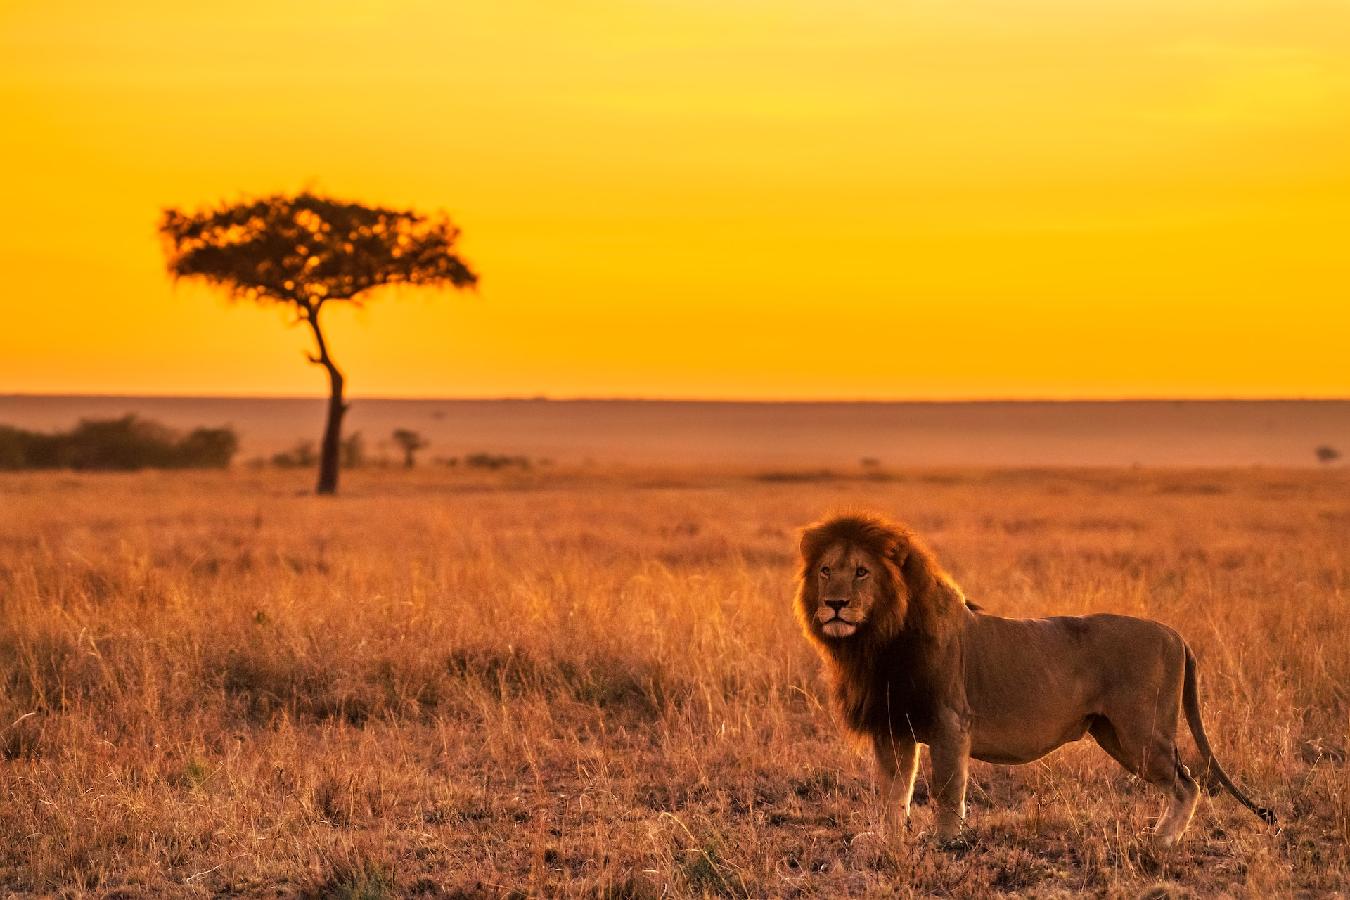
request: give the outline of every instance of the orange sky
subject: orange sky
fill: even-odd
[[[465,231],[463,251],[484,278],[478,295],[406,291],[330,315],[333,351],[355,395],[868,398],[1350,395],[1350,6],[1339,2],[1101,0],[1092,3],[991,0],[491,0],[460,2],[51,2],[0,5],[0,95],[5,113],[0,260],[8,274],[0,339],[0,392],[322,394],[323,374],[302,361],[307,336],[274,311],[230,304],[208,288],[168,282],[154,229],[160,208],[308,187],[368,202],[448,210]]]

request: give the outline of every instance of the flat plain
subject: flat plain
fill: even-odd
[[[874,402],[745,402],[641,400],[525,400],[386,399],[357,397],[345,421],[346,435],[360,433],[369,456],[397,460],[401,455],[389,439],[394,428],[414,429],[428,440],[427,460],[484,452],[526,456],[566,465],[791,467],[856,466],[862,457],[893,466],[1254,466],[1295,467],[1316,465],[1316,447],[1350,448],[1350,400],[1198,400]],[[82,418],[108,419],[134,413],[177,429],[227,425],[239,431],[242,462],[273,455],[322,434],[326,401],[312,398],[155,397],[0,395],[0,423],[38,430],[68,429]]]
[[[372,470],[349,473],[338,498],[310,497],[308,472],[0,474],[0,887],[15,893],[109,896],[946,896],[1335,895],[1350,892],[1350,469],[873,469],[847,472],[555,467],[524,471]],[[918,528],[974,600],[994,614],[1025,616],[1109,611],[1156,618],[1179,629],[1197,651],[1205,723],[1218,756],[1241,785],[1282,817],[1271,830],[1226,796],[1206,797],[1180,847],[1161,853],[1146,836],[1162,800],[1086,741],[1024,767],[972,765],[970,850],[936,848],[922,803],[906,846],[887,846],[870,765],[836,727],[814,657],[791,617],[797,527],[843,508],[880,510]]]

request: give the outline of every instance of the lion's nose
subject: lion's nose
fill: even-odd
[[[824,604],[833,610],[837,613],[844,607],[848,605],[849,601],[845,598],[840,600],[825,600]]]

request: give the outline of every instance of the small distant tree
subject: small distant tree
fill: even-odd
[[[405,468],[413,468],[415,464],[415,452],[429,445],[419,432],[408,429],[395,429],[392,434],[393,441],[404,451],[404,462]]]
[[[1340,459],[1342,454],[1335,448],[1329,445],[1320,445],[1315,450],[1315,455],[1319,462],[1323,464],[1329,465]]]
[[[193,212],[165,209],[158,227],[165,242],[169,273],[176,278],[198,278],[225,289],[231,297],[290,307],[313,334],[316,350],[307,358],[327,371],[330,395],[319,458],[318,494],[337,492],[342,420],[346,410],[344,377],[331,354],[321,326],[320,313],[328,302],[362,304],[367,291],[390,284],[464,288],[475,286],[478,277],[453,249],[460,232],[444,214],[430,217],[414,212],[339,201],[305,192],[294,196],[277,195]]]

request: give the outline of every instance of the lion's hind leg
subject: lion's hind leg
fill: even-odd
[[[1189,824],[1199,799],[1199,786],[1182,762],[1172,737],[1158,733],[1135,739],[1127,734],[1125,741],[1107,718],[1099,716],[1094,718],[1089,731],[1100,746],[1127,770],[1163,791],[1167,798],[1167,806],[1154,828],[1155,838],[1161,846],[1169,846],[1176,842]]]
[[[1200,790],[1197,782],[1193,779],[1173,747],[1173,757],[1170,767],[1171,775],[1161,774],[1148,780],[1168,793],[1168,806],[1155,828],[1155,834],[1161,846],[1169,846],[1177,841],[1188,826],[1198,803]]]

